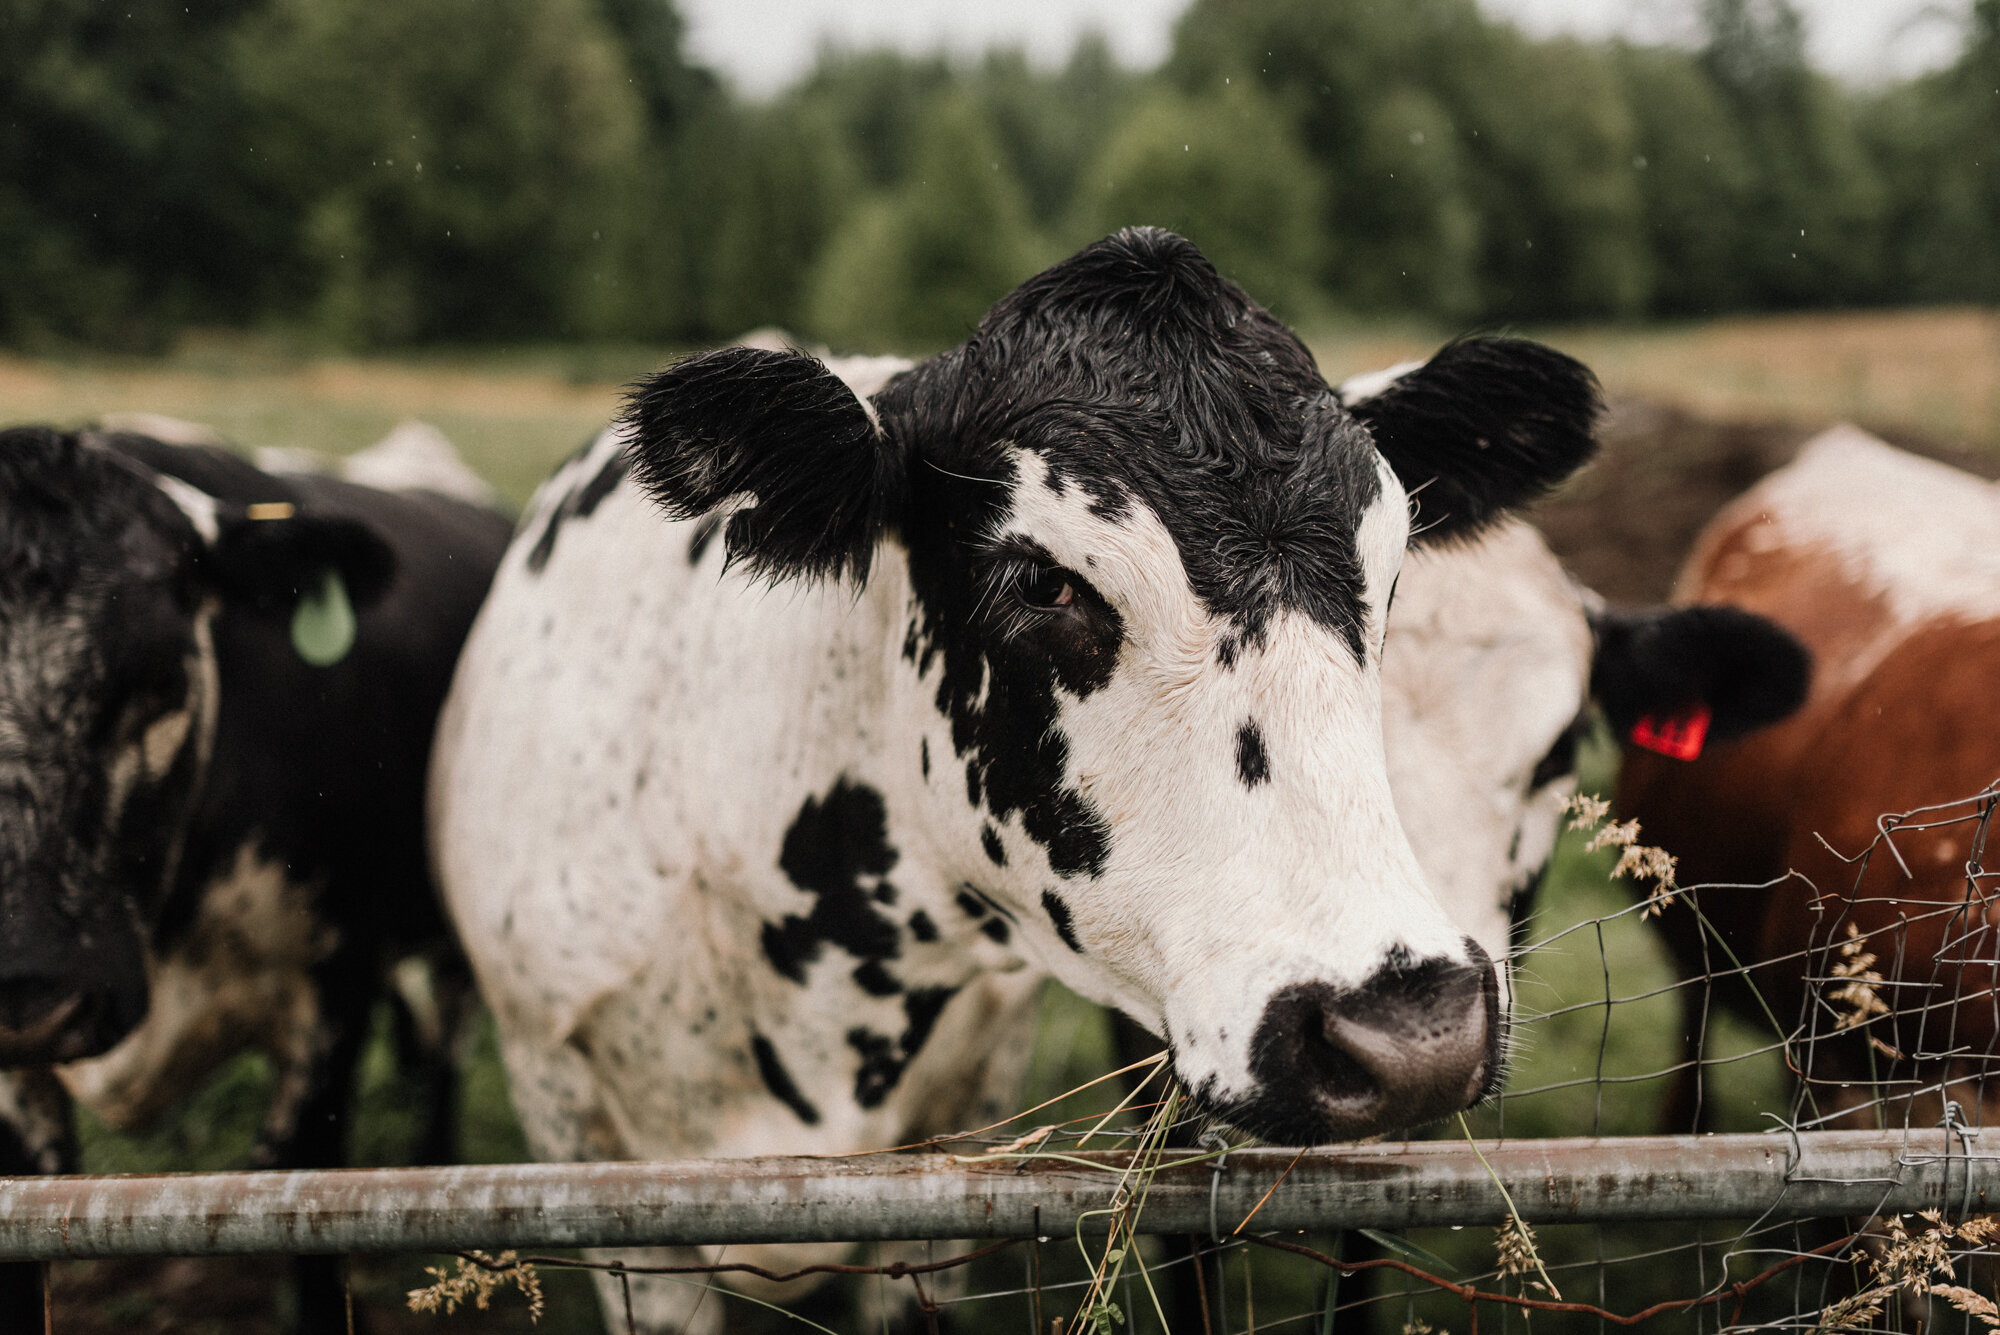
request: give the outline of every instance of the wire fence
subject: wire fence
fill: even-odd
[[[1289,1150],[1233,1146],[1186,1118],[1150,1066],[1079,1091],[1063,1086],[1077,1067],[1108,1068],[1102,1041],[1045,1064],[1058,1096],[1009,1125],[906,1153],[838,1159],[669,1164],[507,1165],[333,1172],[27,1179],[0,1182],[0,1256],[49,1264],[47,1328],[78,1335],[125,1326],[107,1317],[102,1290],[125,1256],[321,1252],[350,1255],[348,1300],[374,1330],[618,1329],[624,1293],[659,1276],[689,1287],[694,1328],[1055,1332],[1452,1332],[1986,1329],[2000,1327],[2000,1262],[1987,1209],[2000,1210],[2000,1144],[1986,1145],[1985,1077],[2000,1029],[2000,888],[1983,864],[2000,784],[1961,801],[1881,820],[1874,844],[1843,859],[1844,884],[1678,889],[1642,897],[1606,875],[1623,850],[1565,841],[1532,942],[1518,959],[1512,1081],[1503,1096],[1425,1141]],[[1736,908],[1783,895],[1799,905],[1790,935],[1745,935]],[[854,1243],[837,1261],[822,1247],[791,1263],[785,1245]],[[594,1256],[552,1249],[672,1246],[672,1251]],[[1953,850],[1952,875],[1919,875],[1937,847]],[[250,1330],[284,1315],[278,1306],[215,1328]],[[1044,1022],[1046,1050],[1082,1011]]]

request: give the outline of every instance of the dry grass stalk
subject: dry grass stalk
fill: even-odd
[[[1456,1116],[1463,1135],[1501,1196],[1507,1212],[1506,1222],[1496,1231],[1497,1266],[1504,1276],[1523,1276],[1531,1270],[1540,1276],[1540,1281],[1523,1281],[1560,1301],[1562,1296],[1540,1258],[1532,1229],[1521,1216],[1505,1184],[1486,1159],[1473,1136],[1465,1115],[1462,1111]]]
[[[977,1154],[964,1155],[956,1154],[950,1156],[955,1163],[977,1163],[991,1160],[996,1157],[1016,1154],[1037,1147],[1062,1128],[1062,1124],[1046,1124],[1037,1127],[1012,1140],[1000,1145],[989,1147]]]
[[[1154,1178],[1161,1167],[1169,1130],[1175,1123],[1179,1108],[1179,1090],[1173,1087],[1161,1101],[1140,1135],[1138,1149],[1125,1169],[1107,1209],[1083,1212],[1076,1224],[1077,1243],[1087,1263],[1092,1258],[1082,1235],[1086,1218],[1108,1215],[1110,1222],[1105,1251],[1095,1260],[1090,1286],[1070,1329],[1073,1335],[1113,1335],[1114,1328],[1126,1323],[1126,1313],[1111,1297],[1128,1261],[1135,1267],[1163,1328],[1169,1324],[1139,1250],[1138,1218],[1143,1211]]]
[[[1954,1227],[1936,1211],[1922,1211],[1925,1228],[1913,1233],[1902,1215],[1887,1219],[1881,1241],[1869,1254],[1870,1283],[1862,1290],[1828,1306],[1821,1315],[1814,1335],[1869,1328],[1893,1298],[1906,1293],[1918,1299],[1940,1298],[1961,1313],[1975,1318],[1989,1329],[2000,1329],[2000,1307],[1991,1299],[1955,1282],[1953,1242],[1967,1249],[1987,1246],[2000,1236],[2000,1217],[1983,1214]]]
[[[1662,848],[1640,844],[1640,824],[1635,820],[1609,822],[1610,803],[1602,797],[1577,793],[1564,806],[1571,815],[1570,828],[1576,830],[1596,829],[1585,849],[1592,852],[1608,847],[1620,849],[1619,857],[1610,874],[1612,878],[1623,877],[1654,882],[1654,893],[1640,912],[1643,918],[1655,915],[1674,899],[1678,887],[1675,878],[1677,860]]]
[[[546,1305],[535,1266],[519,1261],[516,1251],[509,1250],[492,1257],[476,1250],[455,1258],[455,1272],[448,1275],[440,1267],[426,1267],[425,1272],[435,1280],[430,1286],[408,1292],[408,1305],[411,1311],[451,1314],[467,1303],[479,1310],[488,1310],[495,1292],[511,1283],[527,1300],[531,1322],[538,1323]]]
[[[1533,1230],[1518,1214],[1511,1213],[1496,1231],[1495,1245],[1498,1271],[1504,1276],[1520,1278],[1539,1273],[1543,1279],[1523,1278],[1523,1285],[1560,1298],[1547,1276],[1539,1255]]]
[[[1839,946],[1840,960],[1832,966],[1831,975],[1842,983],[1828,995],[1838,1014],[1836,1031],[1861,1028],[1877,1017],[1891,1015],[1891,1009],[1875,989],[1887,981],[1873,968],[1879,957],[1865,949],[1866,940],[1855,923],[1846,923],[1847,939]],[[1872,1033],[1866,1036],[1872,1046],[1892,1060],[1902,1060],[1904,1054]]]

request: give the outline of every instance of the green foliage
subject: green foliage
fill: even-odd
[[[1209,96],[1190,97],[1170,89],[1158,89],[1134,107],[1083,176],[1074,231],[1081,242],[1129,225],[1154,224],[1175,230],[1200,245],[1219,270],[1282,315],[1312,310],[1317,303],[1322,205],[1317,174],[1275,108],[1246,83]]]
[[[1322,271],[1326,286],[1340,303],[1364,309],[1424,309],[1454,316],[1470,315],[1483,304],[1476,262],[1482,221],[1465,171],[1472,140],[1438,75],[1441,70],[1479,66],[1492,37],[1471,0],[1426,0],[1403,7],[1293,0],[1198,0],[1182,20],[1166,72],[1184,90],[1217,90],[1251,82],[1279,105],[1322,177]]]
[[[1852,303],[1879,298],[1883,199],[1878,171],[1864,150],[1852,101],[1805,65],[1802,24],[1790,0],[1706,0],[1703,13],[1709,36],[1698,63],[1731,105],[1754,169],[1744,209],[1729,220],[1733,243],[1727,264],[1740,276],[1744,298],[1753,305],[1787,307]]]
[[[908,177],[892,191],[864,205],[834,237],[816,279],[809,306],[811,331],[840,347],[930,349],[966,338],[989,305],[1037,269],[1047,255],[1030,222],[1024,195],[975,103],[963,95],[942,98],[924,116]]]
[[[1101,38],[1084,38],[1061,69],[1037,69],[1017,50],[971,61],[828,49],[801,85],[764,105],[746,105],[683,54],[684,24],[674,0],[219,0],[199,6],[107,6],[96,0],[0,0],[0,343],[160,347],[184,326],[268,327],[343,346],[576,336],[690,342],[773,322],[857,345],[928,347],[963,335],[987,301],[1038,262],[1124,222],[1184,229],[1255,293],[1295,319],[1333,308],[1413,314],[1447,323],[1670,315],[1855,303],[2000,299],[2000,0],[1975,0],[1955,66],[1878,94],[1861,95],[1809,70],[1794,0],[1701,0],[1705,41],[1696,52],[1533,39],[1484,15],[1474,0],[1193,0],[1162,71],[1122,70]]]
[[[1625,314],[1641,308],[1648,289],[1648,260],[1638,226],[1639,198],[1632,178],[1632,125],[1603,52],[1572,42],[1535,43],[1484,19],[1471,0],[1425,0],[1407,7],[1292,0],[1199,0],[1182,22],[1168,70],[1184,88],[1212,89],[1231,79],[1253,80],[1284,107],[1326,180],[1327,281],[1337,299],[1359,307],[1418,307],[1454,317]]]
[[[1351,240],[1335,261],[1333,283],[1352,305],[1382,311],[1417,309],[1460,318],[1478,310],[1481,303],[1480,248],[1484,222],[1471,199],[1466,158],[1452,116],[1431,92],[1404,84],[1388,88],[1370,109],[1355,148],[1355,183],[1338,197],[1336,205]]]
[[[1059,218],[1067,205],[1079,167],[1097,150],[1142,78],[1117,67],[1102,37],[1081,38],[1065,68],[1048,75],[1033,70],[1020,50],[996,50],[974,65],[959,66],[940,55],[913,57],[887,50],[856,53],[827,48],[806,80],[784,100],[796,104],[802,120],[820,121],[848,148],[867,187],[883,191],[904,182],[913,170],[926,118],[942,96],[961,95],[985,122],[1024,189],[1033,218],[1045,225]]]
[[[1473,127],[1471,173],[1484,216],[1483,245],[1487,313],[1508,318],[1630,317],[1642,311],[1651,285],[1650,259],[1643,236],[1635,129],[1612,68],[1599,50],[1571,41],[1532,43],[1505,32],[1492,43],[1476,79],[1464,70],[1454,96],[1462,118]]]
[[[726,178],[717,206],[718,223],[707,280],[709,327],[726,336],[766,325],[802,329],[807,322],[806,300],[811,271],[838,226],[854,211],[860,187],[847,147],[824,120],[805,114],[796,103],[782,103],[750,114],[730,144],[736,169]]]
[[[1795,95],[1806,74],[1804,24],[1791,0],[1702,0],[1701,15],[1708,37],[1699,61],[1716,83],[1741,99],[1776,103]]]
[[[587,0],[442,0],[419,6],[383,6],[364,0],[273,0],[238,36],[238,62],[256,114],[259,157],[271,179],[299,208],[303,285],[324,333],[357,345],[456,335],[519,335],[553,327],[572,333],[604,332],[606,309],[585,283],[590,264],[617,253],[621,177],[643,144],[642,109],[624,74],[624,60]]]
[[[1645,234],[1654,258],[1653,310],[1663,315],[1693,315],[1728,309],[1745,301],[1748,288],[1732,259],[1737,220],[1747,217],[1756,185],[1756,172],[1740,126],[1724,93],[1697,63],[1672,50],[1620,48],[1615,55],[1635,124],[1637,180],[1642,199]]]
[[[179,320],[243,320],[257,309],[260,270],[284,254],[288,240],[286,209],[236,166],[249,154],[244,109],[229,67],[228,31],[251,0],[198,6],[105,6],[93,0],[0,0],[0,341],[75,339],[115,346],[152,346]]]
[[[600,12],[625,61],[631,83],[637,91],[653,131],[666,140],[695,123],[720,97],[720,84],[710,71],[688,64],[682,54],[685,23],[670,0],[597,0]]]
[[[1039,227],[1057,227],[1070,208],[1086,164],[1099,153],[1145,81],[1117,66],[1103,37],[1092,34],[1081,38],[1065,68],[1051,76],[1034,73],[1020,51],[994,52],[978,68],[967,81],[1025,191],[1032,216]]]
[[[1751,118],[1748,129],[1759,177],[1749,216],[1742,220],[1736,263],[1745,272],[1752,304],[1768,308],[1863,304],[1885,298],[1881,266],[1885,200],[1879,168],[1868,157],[1853,108],[1828,80],[1810,73],[1799,88],[1796,102],[1781,113]]]
[[[823,52],[815,68],[793,96],[805,117],[821,119],[854,153],[866,187],[880,190],[901,182],[912,168],[925,110],[959,79],[943,57],[912,59],[887,49],[857,54],[831,47]]]
[[[1971,13],[1967,45],[1953,67],[1889,92],[1874,105],[1862,128],[1870,138],[1869,157],[1882,166],[1888,200],[1885,248],[1889,266],[1885,289],[1919,301],[2000,301],[2000,0],[1977,0]]]

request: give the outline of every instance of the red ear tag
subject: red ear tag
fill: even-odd
[[[1712,711],[1706,703],[1698,702],[1676,714],[1664,717],[1649,715],[1638,720],[1631,730],[1630,739],[1635,745],[1681,761],[1692,761],[1700,755],[1712,721]]]

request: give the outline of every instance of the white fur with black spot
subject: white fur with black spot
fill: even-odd
[[[811,908],[775,862],[795,813],[844,778],[880,792],[888,811],[899,922],[921,909],[941,931],[934,943],[905,934],[892,970],[906,988],[953,987],[1024,959],[1172,1034],[1190,1075],[1222,1099],[1247,1092],[1250,1042],[1269,996],[1292,982],[1359,985],[1399,946],[1409,957],[1466,960],[1461,932],[1434,900],[1395,814],[1382,758],[1377,670],[1381,611],[1407,541],[1406,497],[1389,470],[1358,534],[1370,617],[1365,664],[1329,629],[1281,613],[1229,670],[1216,661],[1223,630],[1195,599],[1166,530],[1136,501],[1115,519],[1093,514],[1083,492],[1038,484],[1039,459],[1022,453],[1014,507],[1003,523],[1089,576],[1125,622],[1118,666],[1104,689],[1059,701],[1070,783],[1110,822],[1110,857],[1100,877],[1060,877],[1014,822],[1000,823],[1006,867],[989,861],[934,692],[901,655],[911,593],[900,549],[886,545],[865,588],[754,585],[740,572],[718,576],[718,553],[687,561],[695,523],[670,523],[629,483],[610,492],[587,522],[570,522],[542,572],[510,555],[475,628],[441,727],[433,787],[435,853],[453,913],[499,1023],[519,1105],[538,1154],[831,1153],[898,1142],[922,1115],[909,1094],[986,1049],[980,1034],[952,1032],[956,1002],[881,1106],[864,1109],[850,1096],[859,1060],[843,1036],[854,1026],[894,1036],[902,1027],[900,998],[871,996],[849,977],[854,962],[829,945],[799,985],[778,975],[755,947],[762,927]],[[820,1116],[810,1125],[767,1091],[748,1054],[753,1033],[767,1038]],[[1270,745],[1272,779],[1251,792],[1236,777],[1235,738],[1254,719]],[[991,942],[955,900],[968,881],[1014,914],[1009,943]],[[549,483],[532,516],[577,479],[597,475],[620,444],[609,432]],[[1061,942],[1039,900],[1053,886],[1070,905],[1081,954]],[[935,762],[926,781],[917,766],[921,743]]]
[[[1512,897],[1533,880],[1552,852],[1575,777],[1567,772],[1539,786],[1532,782],[1535,768],[1587,704],[1593,649],[1584,590],[1572,580],[1533,528],[1509,520],[1472,542],[1413,552],[1403,568],[1390,618],[1383,674],[1385,748],[1396,807],[1420,863],[1448,914],[1497,961],[1508,956]]]

